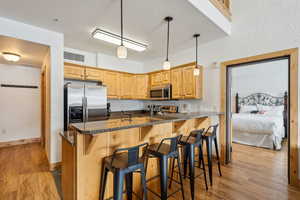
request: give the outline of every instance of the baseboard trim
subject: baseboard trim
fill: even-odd
[[[54,163],[50,163],[49,165],[49,169],[50,171],[54,171],[61,168],[61,162],[58,162]]]
[[[9,147],[13,146],[26,144],[35,143],[41,142],[41,139],[39,138],[31,138],[29,139],[25,139],[12,141],[6,142],[0,142],[0,148]]]

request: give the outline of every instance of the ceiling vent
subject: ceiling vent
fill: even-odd
[[[70,52],[64,51],[64,59],[75,61],[82,62],[84,62],[85,57],[84,56],[84,55],[72,53]]]

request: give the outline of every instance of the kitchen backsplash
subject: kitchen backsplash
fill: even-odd
[[[148,109],[148,105],[154,104],[155,105],[174,105],[179,106],[179,111],[181,112],[184,108],[187,112],[208,111],[217,111],[217,107],[209,105],[205,105],[203,101],[201,100],[181,100],[163,101],[159,101],[139,100],[108,100],[109,103],[111,103],[111,111],[114,112],[118,111],[141,110],[146,110]],[[186,106],[183,105],[186,104]]]

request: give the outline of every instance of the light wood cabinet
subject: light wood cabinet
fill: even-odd
[[[64,77],[68,79],[84,80],[84,68],[82,67],[77,66],[69,64],[65,64],[64,69]]]
[[[200,67],[200,75],[198,76],[194,76],[194,73],[195,65],[191,65],[189,66],[188,66],[177,68],[171,70],[172,95],[173,100],[174,99],[198,99],[202,98],[203,94],[203,88],[202,84],[203,76],[202,67]]]
[[[120,94],[119,81],[120,74],[116,72],[108,71],[107,70],[104,74],[103,84],[107,86],[107,97],[110,98],[119,98]]]
[[[65,78],[69,79],[101,81],[107,86],[107,97],[113,99],[149,99],[149,90],[152,88],[168,84],[172,84],[172,99],[199,99],[203,97],[203,87],[202,83],[203,79],[203,72],[201,67],[199,76],[194,76],[193,74],[195,67],[194,63],[179,66],[167,71],[160,71],[147,74],[133,74],[102,69],[98,69],[93,67],[88,67],[67,63],[65,63],[64,74],[65,72]]]
[[[131,99],[132,97],[133,90],[134,86],[134,76],[130,74],[121,74],[120,77],[120,94],[122,99]]]
[[[151,87],[154,87],[162,85],[170,84],[170,71],[168,70],[169,71],[157,72],[153,73],[150,75],[151,83]]]
[[[172,98],[177,99],[183,98],[182,89],[182,69],[180,68],[176,68],[178,69],[172,69],[171,72],[171,76],[172,92]]]
[[[86,71],[85,78],[86,80],[101,81],[103,81],[104,77],[104,71],[99,69],[87,68],[86,67]]]
[[[134,89],[132,98],[139,99],[146,99],[148,98],[149,88],[148,89],[149,81],[149,76],[147,75],[141,74],[143,75],[135,75],[134,79]]]

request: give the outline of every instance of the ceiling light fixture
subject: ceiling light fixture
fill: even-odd
[[[101,29],[97,29],[92,33],[92,37],[96,39],[102,40],[116,45],[121,45],[121,36]],[[123,45],[127,48],[140,52],[145,51],[147,47],[147,45],[131,40],[132,39],[123,38]]]
[[[127,57],[127,48],[124,46],[123,41],[123,0],[121,0],[121,43],[119,47],[117,49],[117,56],[122,59],[126,59]]]
[[[196,40],[196,65],[193,73],[195,77],[196,76],[199,76],[200,74],[200,67],[198,65],[198,36],[199,38],[200,34],[194,34],[193,36]]]
[[[166,16],[164,20],[167,21],[168,25],[167,36],[167,52],[166,59],[163,64],[163,69],[166,70],[170,70],[171,66],[171,63],[169,61],[169,43],[170,31],[169,33],[170,25],[170,21],[174,20],[173,19],[172,17],[168,16],[167,18]]]
[[[21,56],[17,54],[8,52],[3,52],[2,54],[5,60],[12,62],[18,62],[20,60]]]

